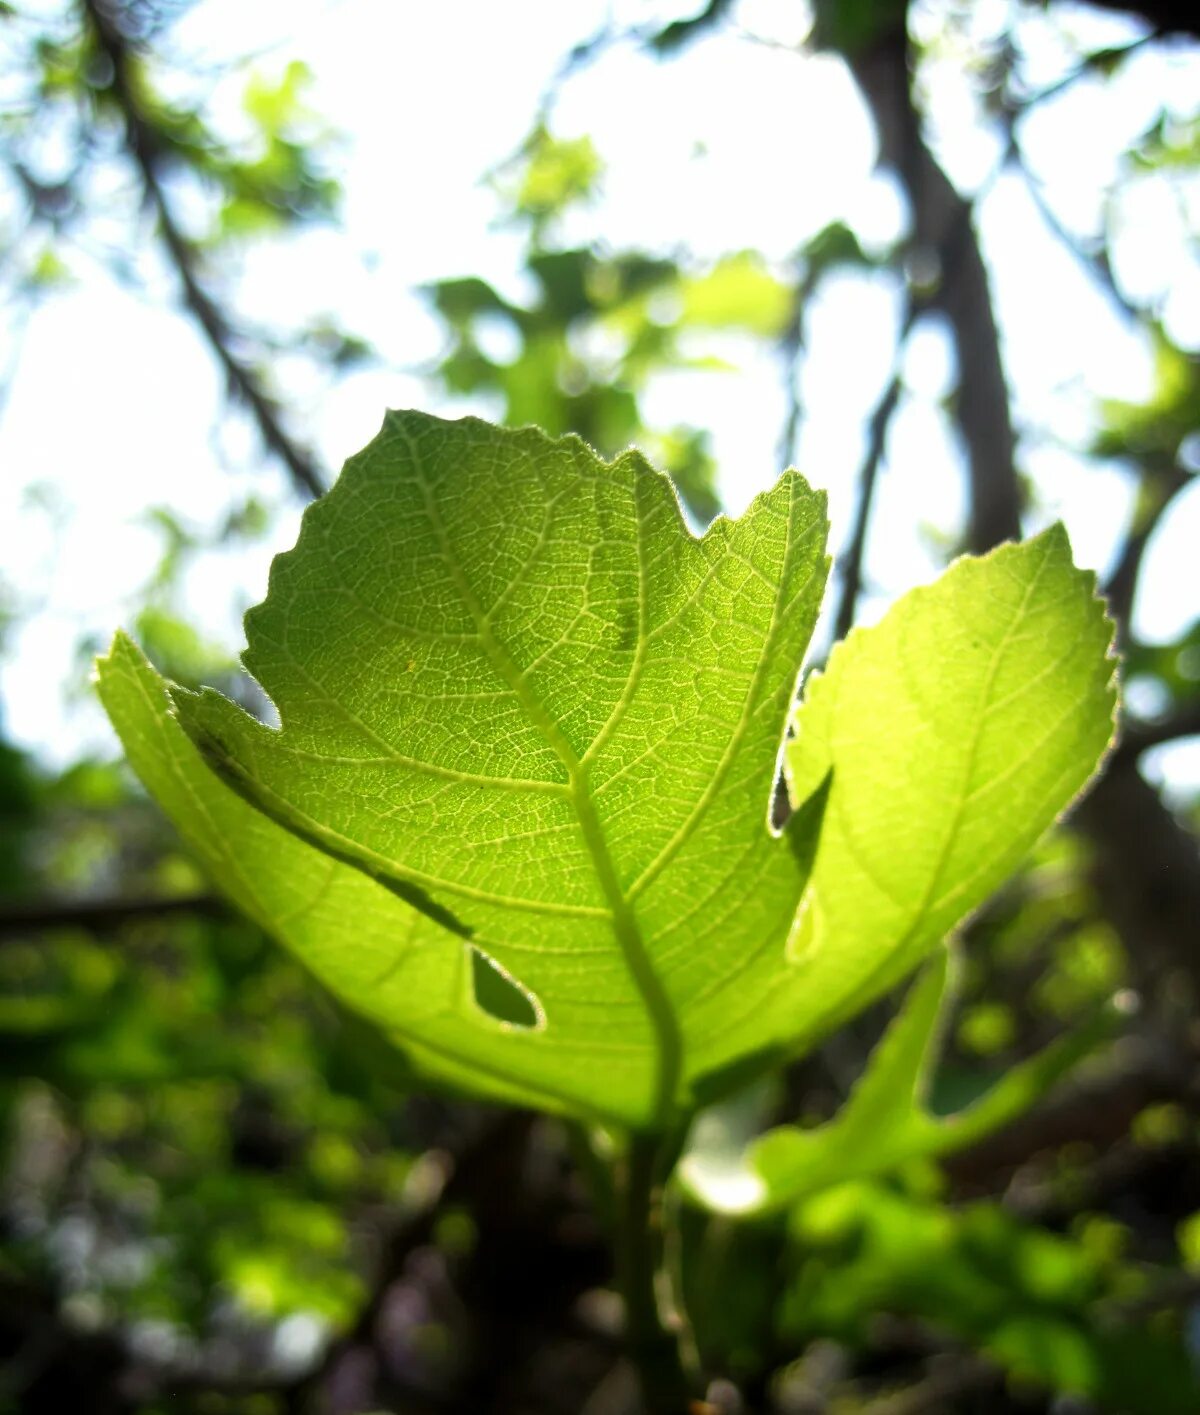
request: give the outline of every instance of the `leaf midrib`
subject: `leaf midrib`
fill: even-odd
[[[537,696],[530,691],[526,678],[503,644],[493,633],[489,616],[476,596],[452,549],[434,497],[424,475],[419,449],[405,432],[417,482],[421,490],[428,519],[439,542],[443,560],[476,625],[482,649],[568,773],[569,796],[598,881],[609,906],[610,921],[623,958],[644,1005],[657,1043],[655,1091],[652,1115],[652,1129],[664,1131],[670,1123],[682,1072],[683,1038],[672,1002],[653,966],[639,922],[622,885],[590,792],[590,763],[585,763]],[[636,518],[639,538],[641,534],[641,517]]]

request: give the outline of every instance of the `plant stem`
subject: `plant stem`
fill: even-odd
[[[691,1405],[691,1385],[683,1366],[677,1336],[664,1322],[656,1289],[662,1251],[662,1209],[658,1170],[660,1140],[655,1135],[635,1134],[630,1137],[616,1234],[618,1275],[625,1308],[627,1348],[640,1376],[645,1407],[655,1415],[687,1415]]]

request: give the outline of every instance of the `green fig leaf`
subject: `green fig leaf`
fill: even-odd
[[[688,532],[670,484],[632,451],[606,464],[578,440],[400,412],[305,515],[297,547],[275,561],[267,600],[248,615],[246,664],[279,711],[280,729],[265,727],[218,693],[171,690],[173,715],[124,640],[100,667],[101,691],[135,765],[223,885],[344,999],[403,1040],[426,1070],[482,1091],[637,1128],[668,1128],[694,1107],[693,1086],[746,1055],[788,1045],[789,1016],[772,1002],[793,972],[784,947],[812,862],[814,818],[774,834],[767,821],[786,719],[826,578],[824,500],[791,472],[735,521],[719,519],[699,539]]]
[[[1089,777],[1112,732],[1108,626],[1088,577],[1074,570],[1062,531],[959,565],[838,650],[807,696],[784,757],[797,808],[782,834],[767,825],[783,729],[826,575],[824,501],[791,471],[735,520],[719,519],[699,538],[688,531],[669,483],[632,451],[606,464],[580,440],[397,413],[306,516],[296,548],[275,560],[267,600],[247,616],[247,665],[277,709],[281,726],[265,727],[218,693],[167,686],[123,638],[100,666],[100,690],[135,767],[226,890],[344,1000],[394,1036],[427,1074],[477,1092],[635,1129],[665,1130],[823,1032],[902,978],[1008,872]]]
[[[1057,524],[1028,542],[1003,545],[985,556],[960,558],[938,580],[906,595],[872,628],[854,630],[832,653],[826,671],[810,676],[785,754],[785,775],[794,804],[819,791],[826,796],[819,846],[789,951],[812,996],[821,1000],[826,1025],[850,1016],[900,981],[1003,883],[1093,776],[1113,742],[1117,699],[1111,623],[1095,590],[1095,576],[1074,567],[1065,530]]]

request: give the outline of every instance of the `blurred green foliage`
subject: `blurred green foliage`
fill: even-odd
[[[953,1211],[932,1198],[914,1197],[878,1186],[846,1186],[807,1202],[792,1216],[787,1235],[791,1274],[779,1315],[780,1330],[797,1343],[825,1334],[856,1343],[868,1338],[867,1313],[896,1312],[925,1322],[989,1354],[1018,1378],[1102,1401],[1106,1407],[1143,1415],[1182,1415],[1195,1408],[1200,1389],[1174,1323],[1130,1329],[1117,1320],[1121,1305],[1143,1294],[1153,1274],[1120,1261],[1121,1233],[1105,1221],[1081,1219],[1073,1236],[1056,1235],[1017,1220],[993,1203],[978,1203]]]
[[[309,1312],[331,1333],[349,1324],[363,1299],[348,1230],[356,1208],[402,1204],[409,1163],[396,1092],[375,1073],[356,1039],[288,961],[253,928],[218,911],[115,919],[103,928],[71,923],[10,929],[0,945],[0,1103],[3,1109],[8,1203],[17,1220],[5,1249],[8,1271],[59,1286],[70,1301],[117,1323],[168,1322],[181,1340],[198,1338],[229,1302],[249,1321]],[[34,852],[34,883],[84,896],[115,876],[131,892],[169,900],[201,885],[190,864],[163,840],[151,809],[110,775],[99,807],[95,782],[76,767],[67,780],[40,780],[43,831],[57,814],[93,818],[103,831],[103,848],[85,849],[77,828],[54,831],[51,848]]]
[[[862,1353],[921,1351],[922,1342],[948,1339],[986,1353],[1028,1392],[1045,1386],[1098,1400],[1103,1408],[1143,1415],[1191,1411],[1200,1397],[1200,1382],[1185,1348],[1178,1315],[1165,1310],[1156,1321],[1123,1320],[1171,1270],[1128,1262],[1129,1231],[1100,1214],[1080,1214],[1067,1234],[1057,1234],[1014,1217],[992,1201],[948,1207],[928,1173],[916,1172],[908,1185],[863,1181],[833,1187],[800,1203],[788,1216],[733,1229],[726,1220],[704,1221],[694,1214],[684,1282],[696,1337],[720,1365],[742,1379],[819,1340],[834,1340]]]

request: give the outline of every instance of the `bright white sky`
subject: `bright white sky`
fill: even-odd
[[[237,305],[250,318],[291,323],[325,309],[378,344],[386,363],[328,390],[297,389],[303,430],[332,468],[373,435],[386,405],[446,409],[415,370],[438,355],[442,334],[414,289],[427,280],[477,272],[520,294],[518,235],[496,229],[497,200],[479,179],[526,136],[540,95],[565,53],[607,19],[644,23],[661,6],[535,1],[497,7],[464,0],[386,6],[324,0],[203,0],[177,31],[178,51],[214,68],[253,50],[267,74],[298,58],[313,69],[312,106],[344,134],[345,227],[250,252]],[[148,260],[149,299],[85,264],[74,288],[43,306],[27,330],[0,431],[0,568],[20,608],[34,608],[0,666],[0,698],[10,734],[60,763],[86,745],[114,750],[74,650],[82,632],[102,643],[133,612],[162,545],[145,523],[146,507],[164,503],[201,527],[219,521],[236,489],[286,501],[281,474],[262,468],[243,422],[225,418],[220,375],[197,333],[170,305],[170,274]],[[873,173],[873,131],[842,65],[727,36],[703,42],[676,64],[658,65],[630,47],[619,48],[563,88],[553,122],[559,135],[591,134],[608,167],[602,203],[577,217],[568,236],[647,250],[684,248],[701,257],[750,246],[780,260],[832,219],[848,220],[868,245],[893,239],[905,218],[892,184]],[[1022,454],[1041,496],[1027,529],[1063,517],[1080,562],[1104,571],[1130,512],[1131,481],[1119,468],[1097,470],[1070,450],[1087,438],[1097,397],[1141,398],[1150,390],[1150,352],[1046,230],[1018,177],[994,182],[980,212],[1018,414],[1029,435]],[[953,381],[946,338],[931,324],[915,337],[905,366],[908,394],[894,424],[872,528],[870,613],[940,568],[933,541],[958,523],[963,502],[958,452],[939,404]],[[848,530],[865,415],[889,376],[896,300],[883,279],[835,278],[808,313],[799,467],[831,496],[835,548]],[[1140,51],[1112,89],[1085,81],[1029,119],[1027,148],[1062,219],[1083,232],[1095,226],[1120,153],[1165,101],[1183,115],[1200,106],[1197,60]],[[735,512],[774,477],[784,398],[776,359],[741,348],[738,372],[664,377],[644,404],[651,423],[702,422],[712,430],[727,504]],[[1133,294],[1161,297],[1169,332],[1188,347],[1200,346],[1200,274],[1178,209],[1148,184],[1125,211],[1117,263]],[[1200,544],[1200,485],[1164,522],[1149,558],[1135,628],[1156,641],[1175,635],[1197,613],[1195,547]],[[207,559],[188,585],[196,623],[233,648],[241,642],[236,613],[262,596],[270,555],[293,542],[297,514],[288,513],[265,545]],[[928,72],[932,138],[954,179],[974,189],[997,163],[997,140],[980,127],[958,55],[950,51]],[[1076,63],[1049,19],[1023,23],[1035,83],[1051,83]],[[746,31],[786,41],[798,38],[795,0],[747,0],[738,13]],[[1152,769],[1180,784],[1200,783],[1200,741],[1161,753]],[[1080,17],[1074,29],[1087,44],[1123,44],[1136,34],[1127,23]],[[236,125],[243,74],[231,72],[212,89],[216,118]],[[1004,22],[1005,0],[984,0],[971,13],[980,31]]]

